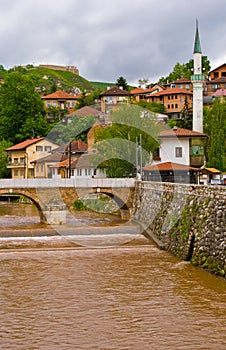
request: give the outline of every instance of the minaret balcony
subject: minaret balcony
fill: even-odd
[[[204,75],[202,74],[195,74],[191,76],[191,81],[194,82],[203,82],[204,80]]]

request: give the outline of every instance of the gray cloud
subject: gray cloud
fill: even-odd
[[[195,21],[198,17],[203,54],[209,57],[213,68],[217,65],[226,62],[226,26],[225,17],[226,5],[225,0],[189,0],[169,0],[142,0],[134,2],[130,0],[82,0],[64,0],[64,2],[57,0],[19,0],[12,0],[8,1],[0,0],[1,9],[0,18],[0,32],[1,48],[0,63],[8,68],[15,65],[31,63],[51,63],[69,65],[75,65],[79,68],[81,75],[90,80],[105,81],[115,81],[122,74],[128,82],[136,83],[138,79],[146,77],[153,82],[171,71],[176,62],[187,62],[192,56],[195,31]]]

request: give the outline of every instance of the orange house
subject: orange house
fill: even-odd
[[[187,109],[191,109],[192,107],[192,92],[189,91],[185,89],[175,88],[168,88],[168,89],[160,91],[160,92],[154,94],[150,94],[147,98],[148,103],[149,102],[154,102],[158,103],[163,104],[169,117],[176,119],[181,118],[181,115],[187,104]]]

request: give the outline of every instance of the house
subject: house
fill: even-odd
[[[192,84],[190,79],[185,78],[181,77],[183,78],[180,78],[176,80],[165,85],[163,85],[167,88],[174,88],[185,89],[191,91],[192,91]]]
[[[214,80],[219,78],[226,77],[226,63],[223,64],[214,69],[209,72],[209,80]]]
[[[199,177],[200,169],[193,167],[181,164],[179,164],[171,162],[166,162],[158,164],[143,167],[143,179],[146,181],[168,182],[179,183],[191,183],[196,184],[198,183]]]
[[[161,163],[170,162],[183,165],[194,167],[199,167],[203,166],[205,160],[204,149],[205,142],[206,138],[205,134],[190,130],[176,127],[172,129],[167,129],[162,131],[159,135],[160,145],[158,157],[154,158],[153,163],[155,165]]]
[[[226,90],[226,77],[223,77],[212,80],[206,81],[205,80],[204,91],[204,95],[209,96],[214,96],[214,93],[219,90]]]
[[[59,177],[60,178],[92,178],[96,177],[101,178],[105,178],[106,174],[105,170],[99,169],[96,168],[92,161],[92,155],[86,154],[84,154],[79,157],[72,157],[60,162],[57,164],[51,166],[52,170],[52,177],[55,178]]]
[[[139,102],[143,100],[145,101],[147,100],[147,96],[151,94],[157,93],[163,90],[164,88],[159,84],[155,84],[153,87],[144,89],[140,87],[133,89],[130,92],[131,99],[134,101]]]
[[[44,99],[44,104],[47,110],[47,118],[51,118],[52,117],[50,111],[51,108],[57,108],[61,110],[67,110],[72,111],[76,104],[78,100],[81,96],[80,95],[76,96],[60,90],[57,91],[51,94],[42,96],[43,101]]]
[[[37,178],[52,178],[52,166],[59,163],[60,162],[65,160],[69,158],[68,157],[60,152],[54,152],[49,155],[40,159],[36,160],[30,163],[34,165],[34,177]]]
[[[6,149],[8,159],[7,168],[11,170],[11,177],[16,179],[17,178],[34,178],[36,174],[34,170],[34,161],[47,156],[51,154],[52,150],[58,147],[58,145],[47,139],[43,137],[38,137],[40,138],[29,139]]]
[[[200,182],[200,184],[208,185],[212,184],[212,185],[216,184],[220,184],[221,182],[221,171],[217,169],[213,168],[205,168],[205,167],[201,169]]]
[[[45,157],[36,160],[31,162],[34,168],[34,173],[36,178],[73,178],[77,177],[81,178],[100,177],[106,177],[105,171],[99,170],[92,164],[91,159],[91,155],[88,155],[88,145],[81,140],[73,140],[73,141],[55,148],[52,153]]]
[[[169,118],[178,119],[180,118],[185,114],[190,112],[192,108],[192,92],[185,89],[178,88],[174,87],[176,88],[169,88],[156,93],[150,94],[147,97],[147,102],[153,102],[163,104],[165,108],[167,115],[168,113]]]
[[[129,103],[130,99],[130,93],[121,87],[120,87],[115,86],[111,88],[109,86],[108,89],[100,94],[101,110],[103,113],[107,113],[111,112],[116,109],[123,103]]]

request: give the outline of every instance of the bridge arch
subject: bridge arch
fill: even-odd
[[[95,194],[96,193],[104,194],[108,196],[115,201],[119,208],[122,220],[128,220],[132,217],[131,216],[130,212],[129,207],[125,200],[122,199],[121,196],[117,195],[118,194],[113,193],[111,189],[104,189],[96,188],[95,190]]]
[[[14,190],[12,191],[11,189],[5,190],[7,189],[0,189],[0,196],[5,195],[16,195],[23,196],[29,199],[35,206],[37,208],[41,223],[46,223],[46,219],[43,213],[43,210],[40,205],[36,198],[30,193],[26,193],[26,191],[22,190]]]

